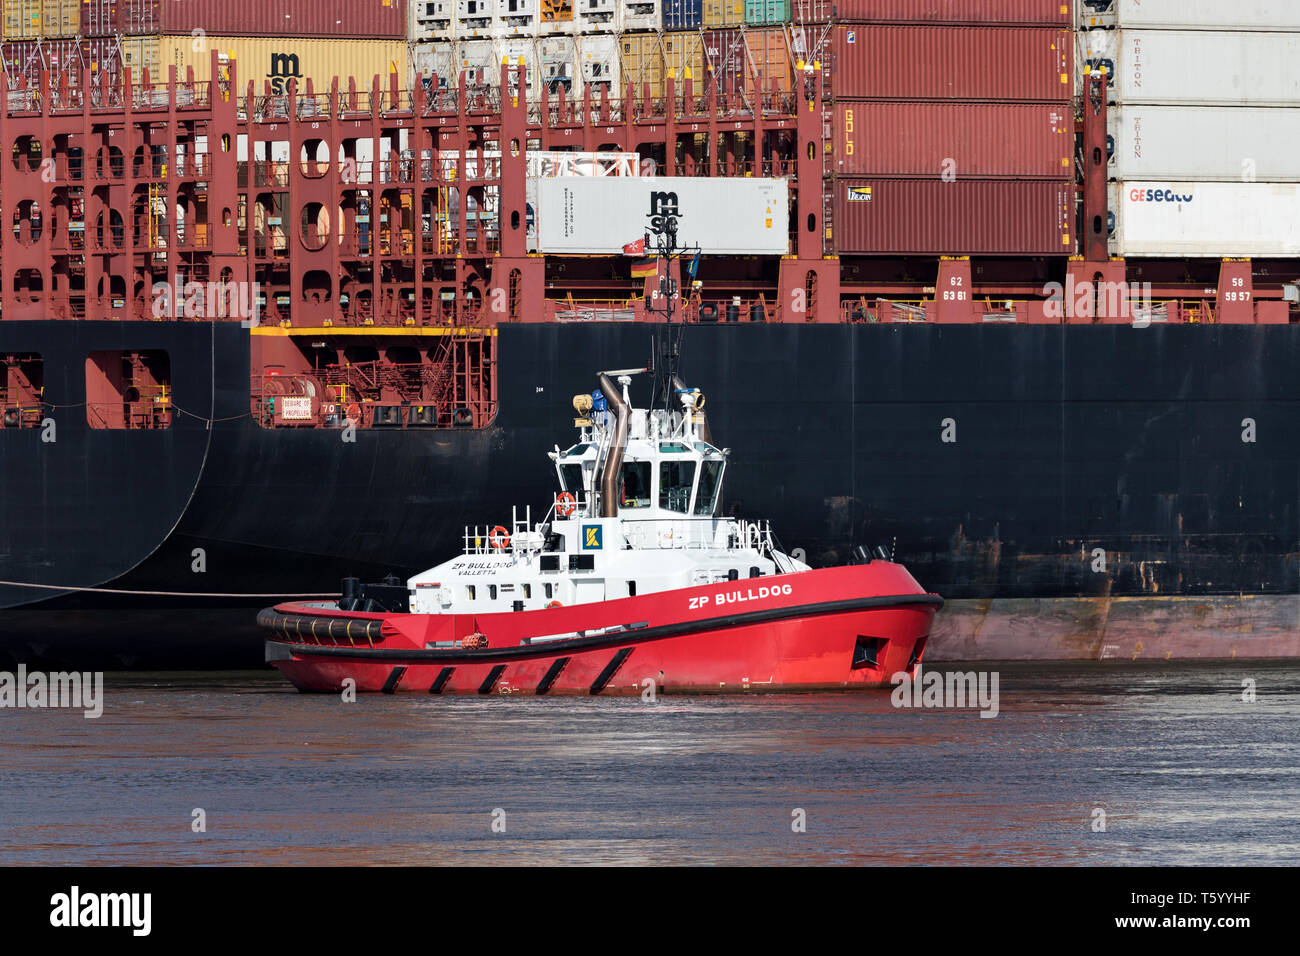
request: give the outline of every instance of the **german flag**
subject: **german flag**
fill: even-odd
[[[642,259],[633,261],[631,265],[631,276],[634,278],[644,278],[656,275],[657,271],[657,263],[655,259],[651,258],[649,259]]]

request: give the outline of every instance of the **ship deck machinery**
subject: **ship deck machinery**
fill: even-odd
[[[769,427],[800,439],[763,448],[756,478],[731,490],[745,506],[771,514],[814,562],[836,560],[865,537],[893,542],[925,584],[955,598],[937,626],[935,650],[964,656],[1275,655],[1298,653],[1295,486],[1293,330],[1264,328],[1289,321],[1287,263],[1238,262],[1126,263],[1105,256],[1105,78],[1092,77],[1080,113],[1083,257],[1020,261],[957,257],[925,262],[828,257],[819,76],[808,74],[795,95],[686,86],[682,96],[525,100],[464,87],[432,99],[382,84],[276,97],[245,90],[214,56],[210,82],[178,77],[106,89],[79,84],[12,90],[0,76],[0,138],[13,145],[0,170],[0,359],[4,366],[2,599],[5,653],[16,660],[90,660],[102,666],[227,665],[258,659],[261,641],[247,614],[272,598],[306,596],[319,580],[410,571],[471,515],[522,495],[509,463],[536,452],[567,377],[646,358],[659,274],[634,283],[622,259],[529,256],[523,238],[526,154],[532,147],[635,150],[658,158],[667,173],[788,175],[794,187],[792,254],[777,261],[719,258],[702,266],[703,286],[735,308],[717,310],[694,294],[676,304],[696,341],[686,373],[731,398],[713,417],[731,431]],[[1059,453],[1033,458],[1042,480],[1019,484],[988,465],[1019,446],[957,444],[976,459],[936,460],[928,442],[937,394],[960,423],[995,399],[1023,440]],[[1179,434],[1258,416],[1263,406],[1286,448],[1247,468],[1224,449],[1204,449],[1195,475],[1143,423],[1188,418]],[[1042,296],[1042,282],[1154,277],[1157,306],[1140,336],[1131,319],[1078,311],[1058,319]],[[378,148],[401,129],[423,150],[455,154],[454,171]],[[1068,454],[1069,438],[1101,429],[1140,436],[1082,459]],[[811,454],[814,423],[841,431],[847,417],[852,438],[835,455]],[[495,218],[470,221],[469,202],[437,204],[449,189],[496,198]],[[998,625],[1040,611],[1053,602],[1037,632]],[[805,401],[774,402],[767,382],[787,381]],[[1140,636],[1153,615],[1170,623],[1157,648]],[[425,235],[425,200],[444,217]],[[915,451],[901,469],[881,448]],[[1142,395],[1101,410],[1138,383]],[[656,268],[680,276],[677,259]]]

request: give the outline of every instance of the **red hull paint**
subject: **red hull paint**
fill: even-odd
[[[350,677],[359,691],[482,694],[491,693],[642,694],[653,680],[656,692],[752,692],[858,688],[887,685],[893,674],[910,670],[920,657],[940,600],[925,593],[902,567],[881,561],[867,565],[744,580],[575,607],[481,615],[350,614],[297,604],[281,605],[263,615],[282,636],[296,632],[325,634],[331,619],[339,636],[345,623],[382,622],[383,638],[372,646],[307,643],[298,637],[268,644],[268,657],[301,691],[339,692]],[[524,646],[523,638],[634,624],[622,632]],[[460,641],[476,627],[490,642],[483,650],[425,648],[426,642]]]

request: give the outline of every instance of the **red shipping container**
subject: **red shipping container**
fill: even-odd
[[[834,240],[838,254],[915,255],[1069,255],[1075,254],[1075,188],[1073,182],[1047,181],[971,180],[851,178],[834,180]]]
[[[719,86],[729,84],[731,89],[741,91],[748,89],[748,70],[744,34],[742,28],[724,28],[704,31],[704,55],[705,67],[714,77]]]
[[[81,43],[72,37],[42,40],[17,40],[0,43],[0,57],[11,88],[39,89],[42,73],[48,74],[51,88],[58,87],[60,74],[66,74],[68,85],[75,86],[79,81],[83,60]]]
[[[1074,129],[1073,110],[1059,104],[840,101],[836,102],[833,171],[839,174],[891,177],[1013,178],[1020,179],[1067,179],[1073,175]]]
[[[182,34],[200,30],[209,35],[358,38],[375,39],[404,39],[406,35],[406,0],[345,0],[329,3],[316,0],[129,0],[82,0],[82,34],[89,36],[103,36],[115,33],[137,35],[155,33]]]
[[[1053,28],[918,26],[840,26],[835,29],[833,45],[834,67],[831,79],[835,98],[918,99],[953,99],[1068,102],[1072,96],[1072,32]]]
[[[945,23],[974,25],[1001,24],[1067,26],[1071,24],[1071,0],[836,0],[835,6],[839,22]]]

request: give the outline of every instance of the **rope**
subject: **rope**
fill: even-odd
[[[325,593],[304,593],[288,594],[281,592],[259,593],[205,592],[192,592],[149,590],[136,590],[94,587],[52,585],[0,580],[0,586],[62,591],[67,592],[86,592],[131,595],[150,596],[238,598],[334,598],[342,596],[337,592]]]

